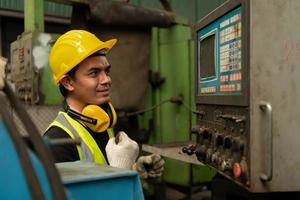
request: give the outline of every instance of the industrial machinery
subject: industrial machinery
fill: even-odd
[[[81,28],[89,30],[104,40],[112,38],[118,38],[118,44],[108,56],[112,66],[111,75],[114,83],[111,92],[112,101],[119,114],[117,130],[124,130],[135,140],[143,143],[148,142],[150,136],[151,143],[168,143],[188,140],[191,121],[194,119],[187,109],[177,103],[172,105],[165,104],[154,111],[142,115],[128,115],[144,109],[146,105],[150,107],[173,97],[182,97],[187,104],[192,104],[192,97],[190,88],[192,84],[190,78],[193,70],[190,69],[193,54],[191,36],[191,29],[187,20],[176,17],[170,12],[150,10],[129,5],[123,2],[107,1],[95,1],[89,1],[89,6],[78,4],[73,4],[72,28]],[[27,110],[41,133],[55,117],[62,101],[57,87],[53,85],[47,56],[52,42],[56,39],[57,35],[34,30],[24,32],[16,41],[11,44],[11,75],[16,91],[16,95],[25,102]],[[186,191],[191,192],[190,186],[197,186],[210,181],[215,172],[205,166],[194,166],[172,160],[166,160],[165,170],[163,178],[164,181],[182,186]],[[178,81],[175,74],[181,74],[182,81]],[[142,128],[140,116],[146,126]],[[18,126],[21,132],[26,131]],[[152,26],[167,28],[152,28]],[[149,90],[149,81],[152,86]],[[185,123],[176,123],[180,121]]]
[[[188,149],[195,153],[199,161],[215,169],[221,174],[252,192],[267,192],[296,191],[300,190],[298,167],[299,163],[300,140],[299,129],[300,108],[299,77],[300,73],[299,34],[299,12],[300,0],[229,0],[201,20],[194,26],[196,53],[196,90],[197,124],[192,131],[197,137],[197,143]]]
[[[43,33],[36,31],[31,32],[24,32],[15,42],[11,43],[11,78],[13,81],[15,88],[15,93],[18,98],[22,100],[28,104],[35,105],[58,105],[62,103],[62,98],[57,87],[52,84],[52,78],[50,68],[48,65],[48,57],[52,43],[58,38],[59,34],[53,34]]]

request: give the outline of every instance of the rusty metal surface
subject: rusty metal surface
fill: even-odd
[[[89,0],[91,20],[96,21],[100,24],[112,25],[131,26],[135,26],[150,27],[154,26],[161,27],[168,27],[175,24],[175,17],[174,13],[166,11],[160,10],[155,9],[143,8],[122,2],[115,2],[107,0]]]
[[[89,30],[99,37],[103,41],[113,38],[117,38],[118,42],[108,55],[108,59],[111,65],[111,71],[112,83],[111,94],[112,102],[117,110],[128,111],[133,111],[145,108],[146,93],[148,82],[148,76],[150,57],[150,48],[151,34],[150,29],[148,30],[117,28],[93,25],[89,24]]]
[[[155,146],[144,144],[142,146],[142,150],[146,152],[157,154],[158,154],[165,157],[181,161],[188,163],[199,165],[203,166],[203,163],[199,162],[195,154],[188,156],[188,155],[183,153],[182,150],[183,147],[189,145],[187,144],[191,144],[195,143],[191,141],[189,142],[178,143],[159,145],[155,145]]]
[[[76,3],[84,4],[88,4],[88,0],[47,0],[50,1],[63,4],[68,4],[68,5]]]

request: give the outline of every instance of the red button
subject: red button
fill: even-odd
[[[235,178],[237,178],[241,176],[241,167],[239,163],[234,163],[233,168],[233,174]]]

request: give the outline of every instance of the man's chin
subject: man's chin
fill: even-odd
[[[100,98],[102,99],[98,101],[97,104],[97,105],[101,105],[109,102],[110,101],[110,97],[106,97],[104,98]]]

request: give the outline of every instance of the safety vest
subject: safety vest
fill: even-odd
[[[106,160],[104,156],[93,137],[91,135],[86,128],[82,126],[79,122],[70,117],[67,113],[63,112],[59,112],[58,115],[55,120],[51,123],[47,129],[47,131],[50,127],[55,126],[59,127],[65,131],[72,139],[79,139],[81,142],[81,144],[76,146],[80,160],[92,161],[93,162],[100,164],[107,164]],[[109,137],[112,137],[113,135],[112,129],[107,129]]]

